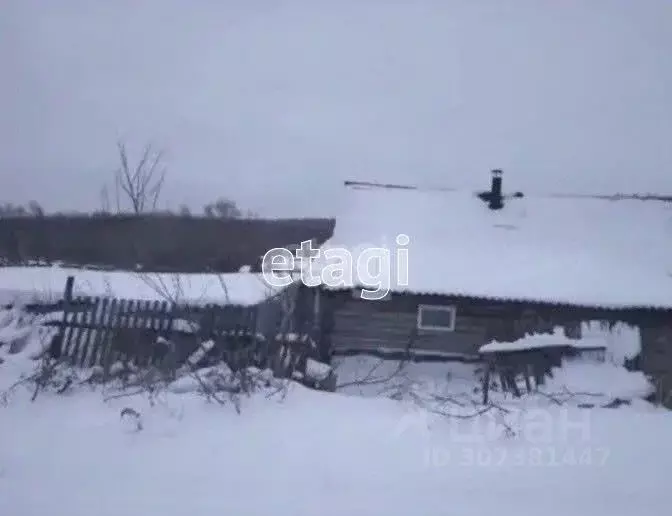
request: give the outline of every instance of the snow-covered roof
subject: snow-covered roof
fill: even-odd
[[[0,303],[5,304],[13,303],[54,302],[62,298],[68,276],[74,276],[73,295],[78,296],[89,296],[112,297],[139,300],[177,301],[192,304],[216,304],[253,305],[261,302],[277,293],[279,289],[268,286],[261,274],[247,272],[215,274],[166,274],[123,271],[108,271],[55,267],[0,267]]]
[[[333,236],[321,249],[344,248],[352,251],[354,264],[365,248],[380,247],[390,250],[389,286],[392,291],[560,303],[611,308],[640,307],[672,308],[672,203],[631,199],[610,200],[606,199],[525,195],[521,198],[507,198],[503,210],[491,210],[474,192],[364,186],[346,187],[345,204],[338,216]],[[405,285],[398,273],[397,244],[395,240],[400,233],[408,236],[408,280]],[[355,273],[351,284],[341,287],[366,285]]]

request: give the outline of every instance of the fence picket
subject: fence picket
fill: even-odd
[[[114,345],[117,319],[118,320],[120,311],[122,311],[125,305],[125,300],[119,300],[115,298],[111,302],[104,334],[102,341],[102,364],[104,371],[104,376],[106,379],[109,377],[110,369],[113,363],[114,353]]]
[[[81,363],[80,356],[83,350],[83,345],[82,345],[86,335],[86,329],[83,327],[90,311],[78,311],[73,314],[73,321],[77,326],[73,328],[73,335],[71,338],[73,341],[73,349],[71,355],[74,364],[82,365]],[[87,298],[79,297],[75,300],[75,304],[85,303]]]
[[[85,313],[83,319],[85,327],[81,343],[82,349],[80,360],[80,367],[86,367],[90,361],[89,357],[91,350],[90,342],[91,342],[93,336],[94,328],[93,330],[96,313],[92,298],[88,296],[83,299],[89,308]]]
[[[142,367],[148,362],[154,347],[156,337],[151,330],[151,321],[153,316],[152,312],[153,302],[148,300],[140,301],[135,322],[135,332],[138,337],[134,340],[135,346],[134,356],[129,357],[129,360],[133,360],[137,366]]]
[[[102,358],[102,353],[101,349],[103,344],[103,340],[105,332],[104,327],[106,323],[108,314],[108,306],[110,302],[109,298],[95,298],[94,304],[92,308],[92,325],[95,327],[90,331],[92,336],[90,345],[91,349],[88,363],[89,367],[100,365]]]
[[[256,336],[257,308],[253,307],[208,304],[204,306],[191,307],[164,300],[139,300],[104,297],[71,297],[71,285],[59,307],[64,311],[62,317],[57,321],[46,323],[59,327],[62,337],[62,354],[71,358],[74,364],[83,367],[103,366],[104,379],[109,379],[110,367],[120,359],[134,362],[137,366],[144,367],[151,365],[157,357],[165,357],[164,350],[159,349],[157,344],[159,336],[166,338],[176,346],[177,357],[181,360],[187,350],[190,354],[202,341],[212,339],[215,343],[217,355],[229,361],[233,367],[250,363],[260,363],[267,358],[268,352],[262,352],[261,345]],[[180,325],[173,324],[179,319]]]

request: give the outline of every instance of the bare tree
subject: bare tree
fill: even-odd
[[[126,147],[122,141],[117,143],[120,161],[120,165],[115,174],[115,188],[117,211],[122,212],[122,195],[130,205],[133,214],[140,214],[155,210],[165,180],[166,170],[163,164],[163,152],[154,150],[151,144],[146,145],[137,164],[131,165]]]
[[[212,218],[240,218],[243,214],[234,201],[224,198],[220,198],[215,201],[207,204],[203,208],[205,216]]]
[[[25,205],[15,204],[7,202],[3,203],[0,203],[0,217],[41,217],[45,215],[45,211],[37,201],[32,200]]]
[[[41,205],[37,202],[37,201],[33,200],[28,203],[28,212],[33,216],[37,217],[41,217],[45,215],[45,212]]]
[[[0,217],[11,217],[24,216],[28,215],[25,207],[21,205],[15,205],[12,203],[2,203],[0,206]]]

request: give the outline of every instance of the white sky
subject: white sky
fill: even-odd
[[[37,199],[48,209],[89,209],[99,207],[99,190],[116,166],[115,142],[121,136],[136,150],[149,140],[166,149],[170,168],[164,198],[174,207],[184,202],[197,207],[220,195],[267,216],[332,215],[337,211],[341,181],[347,179],[419,182],[446,186],[487,187],[491,167],[505,169],[504,188],[534,192],[672,192],[672,0],[515,0],[314,1],[117,0],[0,0],[0,175],[0,200],[19,202]]]

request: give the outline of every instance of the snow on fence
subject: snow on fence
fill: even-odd
[[[564,358],[581,355],[585,356],[594,355],[599,361],[604,361],[606,346],[605,341],[598,339],[571,339],[565,336],[560,328],[556,328],[553,334],[549,335],[544,334],[528,335],[514,342],[500,342],[494,341],[480,347],[479,352],[486,362],[486,373],[483,380],[483,403],[487,404],[491,377],[495,372],[499,373],[502,390],[510,392],[516,397],[521,397],[521,391],[517,382],[517,376],[522,375],[528,394],[545,383],[545,376],[552,376],[552,369],[561,366]]]
[[[307,382],[325,380],[310,372],[318,348],[309,336],[281,332],[268,337],[256,331],[259,306],[219,305],[214,304],[191,306],[167,301],[122,299],[106,297],[72,297],[72,280],[68,279],[63,300],[49,316],[43,318],[43,324],[59,329],[49,345],[49,352],[53,358],[67,357],[74,365],[81,367],[102,367],[104,377],[108,377],[118,364],[131,364],[140,368],[152,366],[175,371],[181,366],[196,367],[208,362],[223,360],[234,370],[250,366],[272,369],[278,376],[299,376]],[[36,311],[44,313],[44,307],[35,307]]]

